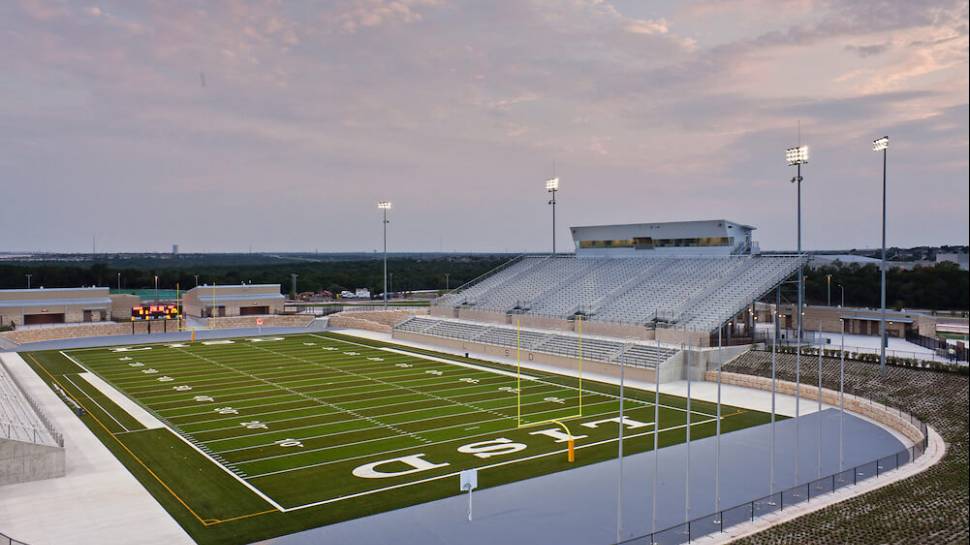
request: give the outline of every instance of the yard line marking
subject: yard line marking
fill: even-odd
[[[280,385],[295,385],[299,387],[315,386],[318,384],[309,384],[302,386],[296,384],[303,382],[315,382],[329,380],[325,377],[314,377],[296,380],[282,380],[266,378],[263,379]],[[352,380],[329,382],[323,385],[342,388],[346,390],[371,386],[371,384],[362,384],[355,386],[342,386],[340,385],[369,380],[362,378],[356,378]],[[394,382],[398,384],[439,380],[431,385],[447,385],[450,379],[442,379],[436,377],[421,377],[410,380],[405,380]],[[168,392],[153,386],[146,386],[138,388],[125,388],[134,395],[140,395],[144,393],[161,392]],[[236,388],[219,388],[220,385],[199,385],[197,381],[192,381],[194,385],[207,387],[211,393],[218,394],[223,391],[252,387],[256,386],[240,386]],[[153,399],[178,396],[170,392],[165,394],[142,396],[143,399]],[[415,376],[414,372],[402,374],[395,374],[385,377],[381,372],[381,378],[392,379],[399,377],[411,377]],[[221,385],[230,385],[238,383],[223,382]],[[251,379],[250,381],[261,382],[257,379]],[[133,391],[138,389],[143,390],[142,392]]]
[[[396,353],[406,354],[419,359],[430,359],[460,366],[474,365],[476,368],[489,369],[489,367],[459,362],[399,349],[386,349]],[[327,337],[316,334],[309,334],[318,338],[336,341],[359,346],[367,346],[376,349],[382,349],[377,347],[333,337]],[[528,379],[535,382],[550,384],[577,391],[579,391],[578,387],[561,384],[556,384],[540,378],[530,376]],[[619,399],[618,395],[601,392],[593,390],[582,390],[586,393],[594,393],[608,397]],[[687,413],[685,408],[662,404],[661,403],[660,407]],[[692,409],[690,412],[710,417],[716,417],[716,415]],[[646,401],[625,397],[625,400],[640,403],[651,403]],[[510,372],[496,369],[495,372],[500,373],[510,373]],[[576,378],[565,375],[557,375],[566,378]],[[510,376],[516,376],[514,372]],[[525,379],[527,375],[521,375]]]
[[[305,401],[301,398],[287,401],[282,401],[271,403],[262,403],[254,405],[243,406],[238,403],[246,400],[231,400],[226,402],[232,403],[240,410],[274,406],[284,404]],[[453,389],[449,391],[470,390],[479,390],[475,392],[453,396],[455,398],[467,397],[481,395],[489,392],[486,385],[472,385]],[[420,402],[419,399],[371,406],[355,407],[354,410],[368,410]],[[212,410],[208,409],[203,411],[169,416],[165,418],[172,420],[192,416],[211,414]],[[155,410],[160,413],[166,411],[178,410],[198,406],[195,404],[187,404],[182,406]],[[253,400],[258,399],[296,398],[295,394],[286,394],[279,396],[268,396],[261,398],[252,398]],[[391,396],[381,396],[381,400],[387,400],[392,398],[417,395],[409,392]],[[550,386],[543,384],[535,384],[521,387],[522,391],[533,388],[546,388]],[[352,401],[344,403],[355,403],[368,401],[368,398]],[[523,396],[540,395],[539,393],[530,393]],[[594,392],[587,395],[596,395]]]
[[[244,417],[248,418],[295,411],[303,411],[315,408],[315,405],[304,405],[287,409],[253,413],[247,412]],[[354,408],[358,411],[367,411],[402,405],[409,405],[417,403],[425,403],[437,401],[430,399],[419,399],[405,402],[382,405]],[[415,412],[442,409],[441,405],[436,406],[376,415],[380,417],[393,416]],[[197,424],[202,424],[220,422],[230,420],[223,417],[182,423],[179,427],[193,426]],[[328,412],[296,417],[290,419],[270,420],[269,423],[274,423],[298,419],[332,415],[341,413],[341,411]],[[191,433],[203,433],[235,428],[233,427],[200,430]],[[529,397],[546,395],[552,392],[538,392],[522,396],[524,400]],[[524,403],[523,406],[548,401],[553,398],[546,397],[542,401],[531,403]],[[210,410],[200,414],[212,415],[214,411]],[[502,409],[515,407],[516,405],[498,407]],[[240,407],[232,410],[244,410],[249,408]],[[499,398],[482,401],[492,401],[501,400]],[[333,422],[348,422],[349,420]]]
[[[187,438],[175,428],[162,420],[168,430],[194,450],[210,460],[218,468],[234,478],[244,486],[279,511],[283,511],[286,509],[273,499],[264,493],[257,487],[248,481],[234,474],[225,466],[217,461],[198,446]],[[202,519],[180,498],[160,479],[156,476],[157,479],[204,525],[210,525],[206,521]],[[78,360],[70,356],[64,351],[59,351],[60,354],[86,371],[91,372],[91,370],[86,367]],[[119,441],[122,446],[151,473],[155,475],[153,471],[146,466],[125,445]],[[63,378],[69,378],[65,374]],[[144,407],[150,412],[150,408]]]
[[[285,512],[295,511],[317,506],[324,505],[386,491],[431,482],[438,480],[457,476],[461,472],[452,472],[447,474],[390,486],[378,489],[370,490],[297,506],[285,508]],[[526,457],[508,460],[484,466],[478,467],[478,470],[492,469],[520,462],[566,453],[568,449],[561,449]],[[574,447],[576,450],[600,445],[618,441],[618,437]],[[654,435],[653,430],[626,436],[625,440]],[[659,430],[659,434],[687,427],[686,424]],[[255,479],[272,475],[271,473],[249,477]],[[697,423],[699,424],[709,423],[710,420]],[[274,472],[277,474],[282,472]]]
[[[99,403],[95,400],[85,391],[74,382],[69,375],[66,374],[61,376],[78,390],[82,394],[86,397],[93,403],[105,414],[121,427],[125,433],[133,430],[126,427]]]
[[[430,397],[452,403],[464,405],[468,407],[500,416],[507,419],[510,416],[488,409],[484,409],[471,404],[463,403],[459,401],[452,400],[443,396],[439,396],[429,392],[424,392],[405,386],[400,386],[378,379],[365,376],[364,377],[379,383],[410,391]],[[276,352],[262,347],[252,346],[254,348],[276,354],[280,356],[286,357],[300,361],[308,361],[300,358],[283,353]],[[357,376],[362,376],[349,370],[344,372]],[[323,363],[316,364],[327,368],[331,367]]]
[[[392,436],[382,437],[305,450],[298,452],[281,454],[258,458],[236,461],[235,464],[242,465],[299,455],[306,453],[313,453],[387,440],[395,438]],[[470,424],[485,424],[491,422],[499,422],[504,419],[491,419],[466,422],[461,424],[421,430],[426,433],[430,432],[461,428]],[[468,436],[461,436],[456,438],[429,443],[422,446],[428,446],[462,440]],[[600,416],[617,413],[619,411],[608,411],[601,413],[596,413],[590,416]],[[363,456],[374,456],[394,451],[381,451],[379,452],[372,452]],[[520,428],[499,429],[490,433],[501,433]],[[399,450],[410,450],[421,447],[409,446]],[[487,432],[478,435],[488,435]],[[229,451],[219,451],[224,453]]]
[[[267,432],[207,441],[206,444],[218,441],[244,439],[257,435],[266,435],[272,433],[279,433],[287,431],[292,431],[309,427],[320,427],[335,424],[351,422],[355,420],[346,420],[342,421],[330,422],[311,426],[288,428]],[[370,427],[316,435],[299,437],[302,440],[317,439],[370,430],[378,428]],[[415,420],[410,420],[402,424],[411,424],[444,418],[451,418],[481,413],[479,411],[471,411],[462,413],[441,415]],[[504,419],[489,419],[491,420],[466,422],[458,425],[441,427],[422,430],[422,433],[430,431],[437,431],[465,426],[471,423],[496,422]],[[262,443],[257,445],[217,451],[222,454],[269,446],[273,443]],[[414,412],[435,410],[437,408],[426,408],[413,411],[407,411],[392,414],[396,415],[405,414],[409,412]],[[563,409],[552,409],[533,413],[538,414],[558,411]],[[205,430],[208,431],[218,431],[236,429],[237,425],[217,430]],[[590,406],[605,403],[612,403],[612,400],[592,404]],[[352,445],[357,443],[346,443],[338,446]],[[525,405],[542,404],[541,401]],[[312,452],[316,449],[304,451],[302,452]],[[380,415],[384,416],[393,416],[391,415]],[[513,405],[506,408],[517,406]]]
[[[408,436],[423,442],[427,442],[427,440],[417,435],[383,423],[376,419],[358,414],[351,410],[345,409],[337,405],[318,398],[306,395],[296,391],[263,379],[251,374],[245,373],[240,373],[249,376],[276,388],[293,393],[322,405],[347,412],[347,413],[362,419],[372,422],[403,435]],[[232,369],[228,364],[223,364],[202,356],[180,349],[176,349],[208,362],[217,366]],[[267,351],[272,353],[274,351],[263,348],[255,344],[248,345],[254,349]]]

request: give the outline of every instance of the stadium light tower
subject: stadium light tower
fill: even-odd
[[[796,392],[795,420],[796,430],[796,453],[800,452],[799,445],[800,434],[799,430],[800,414],[800,361],[803,324],[803,268],[801,234],[801,184],[803,180],[801,173],[802,165],[808,163],[808,147],[800,145],[786,150],[786,159],[788,166],[796,166],[796,176],[791,179],[791,183],[796,184],[797,192],[797,254],[799,258],[797,290],[797,308],[796,313],[797,319],[796,342],[796,368],[795,372]],[[799,456],[795,455],[795,479],[797,484],[799,476]]]
[[[383,302],[384,310],[387,310],[388,300],[388,295],[387,290],[388,286],[387,263],[387,225],[389,222],[387,218],[387,214],[392,205],[390,201],[382,201],[378,202],[378,209],[382,210],[383,216],[382,222],[383,230]]]
[[[884,136],[873,141],[873,151],[877,152],[882,151],[883,159],[882,194],[882,242],[880,271],[881,275],[881,296],[880,319],[880,370],[881,374],[885,374],[887,336],[886,338],[886,230],[887,210],[886,206],[887,180],[886,172],[887,166],[887,156],[889,141],[889,136]]]
[[[547,203],[552,206],[552,252],[554,256],[556,253],[556,194],[559,189],[559,179],[557,176],[546,181],[545,185],[547,192],[551,193],[552,197]]]

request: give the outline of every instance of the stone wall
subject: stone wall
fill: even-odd
[[[252,316],[220,317],[207,319],[207,324],[210,329],[233,329],[265,327],[298,327],[302,328],[307,327],[312,323],[315,317],[307,315],[254,315]],[[256,320],[260,318],[263,322],[261,326],[257,325]]]
[[[330,315],[328,324],[337,327],[359,329],[384,333],[390,333],[393,326],[413,315],[427,315],[427,309],[410,309],[408,310],[376,310],[341,312]]]
[[[0,333],[1,336],[10,341],[19,344],[38,342],[61,339],[91,337],[126,335],[132,335],[132,323],[100,322],[102,323],[82,324],[70,326],[36,327],[19,329],[9,332]],[[148,326],[147,322],[134,322],[134,334],[148,334]],[[151,325],[151,333],[163,332],[167,324],[156,322]],[[167,325],[168,331],[177,331],[177,323],[170,320]]]
[[[0,439],[0,485],[26,482],[65,476],[65,450],[61,447],[42,445],[7,439]]]

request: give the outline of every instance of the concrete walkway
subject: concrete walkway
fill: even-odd
[[[18,354],[4,353],[4,360],[28,393],[41,407],[65,438],[67,475],[61,478],[0,487],[0,531],[31,545],[97,545],[120,543],[131,545],[174,545],[195,543],[180,526],[29,367]]]

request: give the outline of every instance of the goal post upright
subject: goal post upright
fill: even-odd
[[[522,427],[521,402],[521,366],[520,343],[521,319],[516,319],[516,375],[517,417],[517,427]]]

